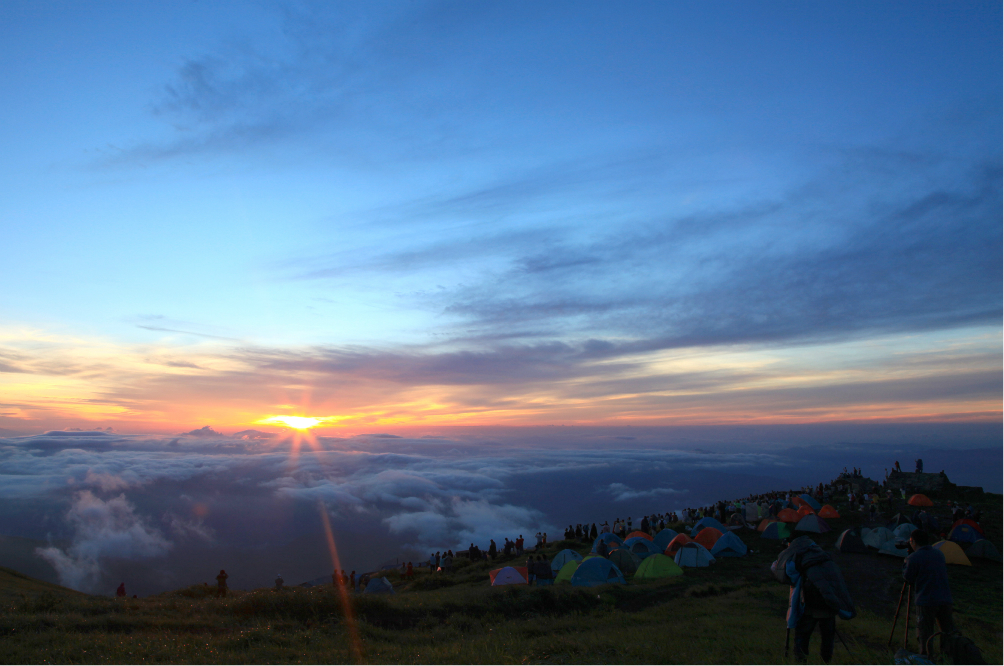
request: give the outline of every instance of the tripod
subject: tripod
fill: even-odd
[[[909,626],[911,601],[912,597],[912,586],[906,582],[904,582],[900,592],[899,599],[894,617],[893,625],[887,643],[887,647],[891,647],[891,644],[895,630],[903,599],[904,591],[907,595],[907,604],[904,631],[903,647],[906,648],[908,643]]]

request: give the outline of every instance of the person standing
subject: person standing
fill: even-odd
[[[116,596],[119,597],[125,597],[126,595],[125,587],[124,582],[122,582],[116,591]]]
[[[282,591],[284,583],[282,576],[278,574],[274,582],[276,591]]]
[[[928,533],[920,528],[912,532],[909,542],[912,553],[905,559],[903,579],[914,588],[918,618],[917,633],[920,654],[928,656],[928,640],[934,632],[934,625],[936,621],[942,634],[942,651],[945,645],[944,635],[955,631],[952,615],[952,598],[949,587],[946,562],[944,554],[930,545]]]
[[[227,583],[228,575],[222,568],[220,572],[216,578],[218,585],[217,589],[216,596],[225,598],[227,594]]]

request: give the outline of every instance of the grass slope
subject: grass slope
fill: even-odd
[[[139,600],[87,596],[0,568],[0,633],[4,663],[459,663],[785,663],[784,650],[787,588],[773,581],[768,569],[780,546],[744,529],[739,534],[754,551],[743,559],[723,559],[706,569],[687,569],[684,577],[600,587],[488,587],[488,570],[517,560],[472,563],[459,560],[457,570],[449,576],[418,571],[413,580],[403,581],[397,572],[386,572],[399,592],[393,596],[352,595],[347,619],[342,598],[331,588],[235,591],[226,599],[214,599],[211,587],[199,585]],[[833,663],[891,663],[892,651],[885,647],[900,586],[901,559],[874,555],[835,555],[861,610],[857,619],[837,624],[847,648],[838,641]],[[988,663],[1002,663],[1001,564],[977,560],[972,567],[949,567],[959,628],[980,646]],[[987,495],[988,535],[1000,545],[1001,497]],[[834,523],[834,531],[816,540],[830,550],[841,530],[859,520],[855,516]],[[565,546],[588,552],[586,543],[560,542],[547,547],[551,556]],[[902,644],[902,616],[893,648]],[[818,652],[818,633],[811,646]]]

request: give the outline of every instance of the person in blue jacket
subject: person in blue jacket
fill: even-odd
[[[943,634],[942,649],[944,649],[944,635],[955,631],[952,615],[952,598],[949,587],[946,561],[943,553],[929,545],[929,537],[926,531],[919,529],[912,531],[909,543],[911,554],[905,559],[903,578],[913,587],[918,615],[917,635],[919,643],[919,654],[928,655],[928,640],[934,633],[935,621]]]

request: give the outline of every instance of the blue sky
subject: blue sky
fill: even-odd
[[[0,296],[4,327],[0,350],[11,375],[2,426],[17,433],[89,422],[150,430],[209,423],[237,427],[296,403],[362,425],[423,421],[542,423],[593,420],[671,420],[681,414],[665,390],[695,373],[742,386],[752,369],[785,367],[762,381],[772,390],[831,374],[825,385],[856,385],[879,363],[910,387],[879,410],[820,402],[810,411],[769,403],[735,411],[719,389],[707,391],[689,421],[887,418],[1000,418],[1001,286],[1001,118],[1000,7],[979,3],[798,5],[572,4],[368,3],[364,6],[297,3],[9,3],[3,5],[0,214],[5,247]],[[254,375],[270,386],[271,399],[242,390]],[[614,403],[641,394],[656,398],[622,409]],[[296,381],[270,379],[269,368],[300,374]],[[577,390],[540,392],[540,380]],[[196,404],[180,405],[176,394],[188,391]],[[336,390],[352,383],[355,401]]]

